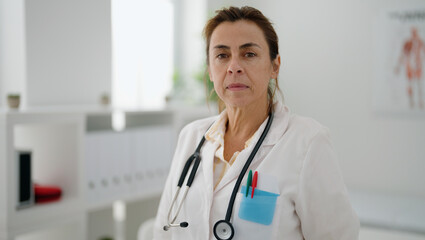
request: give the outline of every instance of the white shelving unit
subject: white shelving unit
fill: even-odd
[[[111,206],[114,201],[119,200],[130,202],[158,195],[162,192],[172,156],[177,133],[174,127],[174,111],[124,112],[125,120],[125,129],[121,131],[115,131],[112,125],[113,113],[109,112],[91,113],[87,114],[87,125],[85,138],[86,146],[86,169],[87,177],[86,181],[87,203],[87,210],[91,211]]]
[[[75,238],[84,239],[85,213],[82,207],[84,202],[83,179],[83,157],[82,152],[85,121],[82,113],[16,112],[3,112],[0,116],[1,139],[0,144],[1,181],[0,185],[1,201],[0,212],[1,218],[0,239],[11,240],[28,233],[41,229],[56,228],[61,225],[73,222],[81,226],[81,230],[75,231]],[[18,209],[17,165],[16,152],[19,148],[32,151],[32,179],[34,183],[60,186],[63,192],[61,200],[46,204],[35,204],[26,208]]]
[[[106,108],[85,111],[76,109],[60,110],[49,109],[28,111],[12,111],[0,110],[0,240],[23,240],[44,239],[48,236],[55,240],[62,234],[61,239],[87,239],[87,213],[110,207],[116,199],[129,202],[139,201],[160,195],[168,172],[178,133],[185,124],[191,121],[214,114],[205,108],[193,109],[172,109],[157,111],[123,111],[126,125],[124,131],[115,131],[112,126],[112,119],[115,111]],[[16,151],[21,149],[30,150],[32,154],[32,179],[34,183],[60,186],[62,190],[62,197],[60,201],[43,204],[35,204],[26,208],[18,209],[17,166]],[[105,187],[102,182],[108,182]],[[103,171],[104,175],[97,175]]]

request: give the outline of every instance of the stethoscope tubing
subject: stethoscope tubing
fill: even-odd
[[[190,187],[191,186],[197,171],[201,159],[200,154],[200,150],[202,146],[205,141],[205,136],[203,136],[203,137],[199,143],[195,151],[189,158],[186,162],[179,179],[178,183],[178,187],[180,187],[181,188],[186,177],[189,169],[194,159],[195,159],[195,162],[190,174],[189,178],[187,182],[186,186]]]
[[[245,175],[252,161],[260,147],[266,136],[271,126],[274,116],[274,114],[272,110],[269,115],[269,120],[268,120],[264,130],[263,131],[261,136],[250,155],[245,164],[240,174],[239,175],[232,192],[231,198],[230,198],[225,218],[226,221],[230,222],[231,217],[236,196],[243,178]]]
[[[179,224],[174,223],[179,213],[188,191],[192,184],[201,160],[200,150],[203,145],[205,141],[205,136],[203,136],[196,149],[194,153],[189,157],[184,166],[178,182],[177,188],[172,201],[168,214],[168,224],[163,228],[166,232],[172,227],[185,227],[189,226],[187,222],[182,222]],[[274,116],[273,110],[269,114],[269,118],[265,127],[259,139],[254,147],[243,168],[240,173],[233,189],[226,213],[225,219],[217,222],[214,227],[214,234],[218,239],[222,239],[217,236],[216,229],[217,224],[222,222],[231,229],[231,234],[230,238],[224,238],[227,239],[232,239],[234,234],[234,230],[232,225],[230,221],[232,214],[233,208],[237,193],[239,190],[241,182],[247,171],[252,161],[263,142],[271,126]],[[181,201],[174,216],[170,221],[171,214],[173,207],[176,202],[180,191],[192,163],[193,165],[191,172],[187,181],[185,190]]]
[[[203,136],[197,147],[195,151],[188,159],[185,164],[179,179],[176,191],[173,198],[168,214],[167,219],[168,217],[168,223],[163,229],[167,231],[172,227],[187,227],[189,223],[185,222],[178,224],[174,223],[180,211],[189,189],[192,184],[198,168],[201,160],[200,150],[203,145],[205,141],[205,136]],[[181,201],[174,216],[170,222],[170,219],[173,207],[177,200],[177,196],[179,195],[180,191],[192,163],[195,159],[191,172],[187,181],[182,200]]]

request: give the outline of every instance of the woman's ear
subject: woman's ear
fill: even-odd
[[[272,78],[275,79],[278,77],[281,63],[281,59],[279,53],[274,60],[272,62],[273,71],[272,74]]]

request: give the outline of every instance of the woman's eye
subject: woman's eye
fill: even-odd
[[[256,54],[252,52],[245,53],[245,56],[248,57],[255,57],[256,55]]]
[[[218,54],[217,57],[218,59],[222,59],[227,58],[227,54]]]

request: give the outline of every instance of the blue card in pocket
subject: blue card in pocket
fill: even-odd
[[[239,218],[249,221],[254,222],[265,225],[270,225],[273,221],[274,214],[276,205],[276,201],[279,194],[274,193],[261,190],[257,188],[255,190],[254,196],[255,197],[251,198],[251,194],[252,188],[249,188],[249,193],[247,197],[245,197],[246,190],[246,186],[241,186],[241,193],[243,194],[238,214]]]

